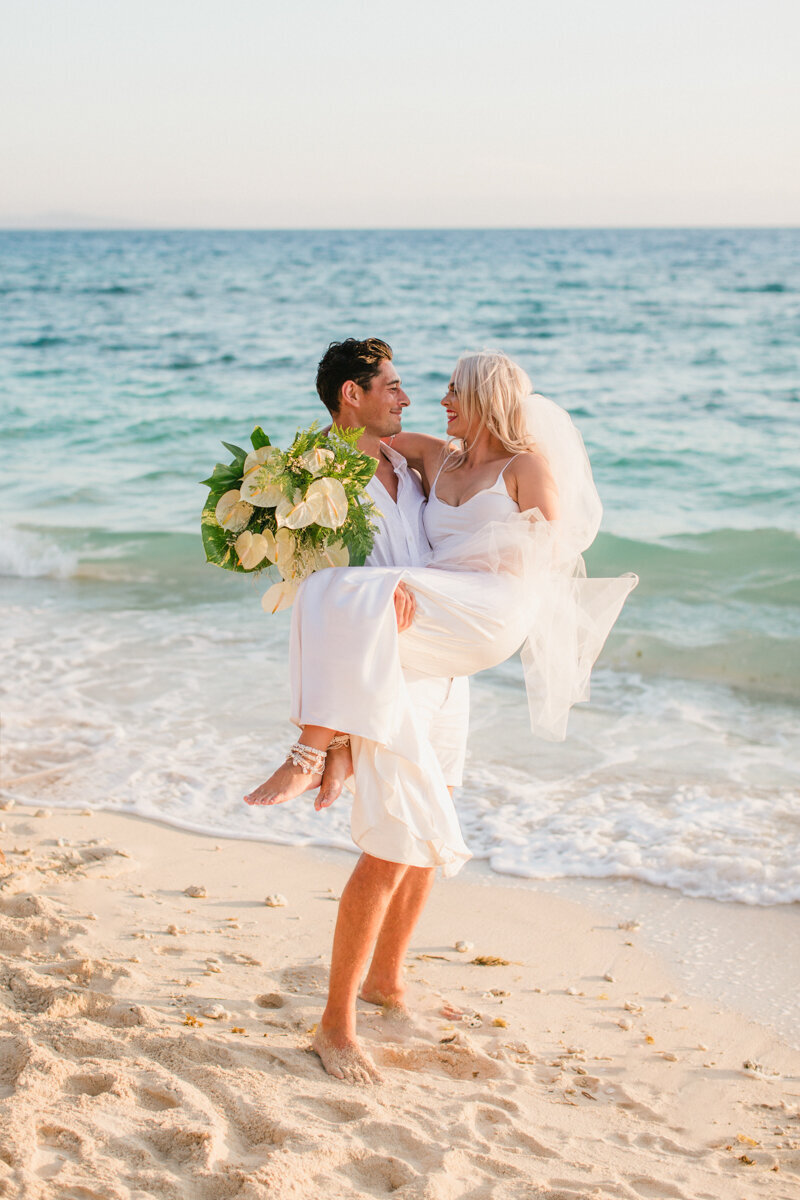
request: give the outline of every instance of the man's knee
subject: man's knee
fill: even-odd
[[[397,863],[377,858],[364,852],[358,863],[359,873],[366,877],[386,886],[396,887],[411,868],[407,864]]]
[[[432,882],[436,871],[436,867],[427,867],[407,866],[404,879],[404,883],[415,888],[426,887]]]

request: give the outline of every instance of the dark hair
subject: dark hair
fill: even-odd
[[[363,340],[348,338],[341,342],[331,342],[319,364],[316,380],[316,388],[320,398],[332,415],[336,416],[340,407],[340,392],[344,383],[351,380],[363,389],[368,390],[374,377],[379,373],[382,361],[392,359],[392,349],[387,343],[377,338],[371,337]]]

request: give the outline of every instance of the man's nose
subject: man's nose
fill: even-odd
[[[410,405],[410,400],[407,394],[401,388],[399,391],[400,402],[403,407]]]

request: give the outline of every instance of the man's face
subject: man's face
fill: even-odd
[[[393,362],[389,360],[382,360],[378,374],[374,376],[368,389],[355,388],[356,401],[352,406],[352,414],[358,426],[364,426],[366,434],[382,438],[391,436],[401,431],[403,409],[411,403],[401,386],[401,380]]]

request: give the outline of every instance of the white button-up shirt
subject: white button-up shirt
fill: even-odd
[[[377,529],[372,550],[365,565],[391,567],[422,566],[428,561],[431,553],[423,522],[423,512],[426,500],[421,483],[416,473],[409,468],[404,457],[386,443],[382,443],[381,450],[390,463],[397,479],[397,501],[393,499],[375,474],[366,489],[381,514],[376,520]]]

